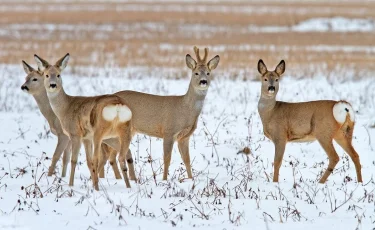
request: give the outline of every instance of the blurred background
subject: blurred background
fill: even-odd
[[[222,59],[217,74],[237,78],[251,79],[256,78],[256,63],[260,57],[273,69],[282,58],[287,62],[287,74],[296,77],[331,76],[345,80],[373,76],[375,69],[375,2],[354,0],[346,1],[194,1],[177,0],[145,1],[120,0],[104,1],[45,0],[33,1],[2,0],[0,6],[0,63],[21,65],[20,60],[25,59],[33,64],[32,55],[37,53],[49,60],[56,60],[67,52],[71,53],[70,71],[83,71],[82,67],[138,67],[147,68],[149,75],[156,71],[167,70],[165,74],[172,78],[188,77],[185,62],[185,55],[193,52],[193,45],[210,48],[210,58],[219,53]]]

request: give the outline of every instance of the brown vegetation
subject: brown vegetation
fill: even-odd
[[[354,70],[357,75],[361,75],[364,70],[369,73],[375,71],[375,51],[366,49],[374,45],[375,32],[296,32],[292,31],[272,32],[252,31],[249,27],[278,26],[288,28],[308,19],[322,17],[371,18],[375,17],[375,2],[328,2],[324,1],[308,2],[299,1],[293,2],[236,2],[212,3],[202,2],[194,3],[186,2],[156,3],[129,2],[125,3],[78,2],[71,1],[66,3],[32,3],[4,2],[0,9],[0,63],[19,63],[23,59],[29,60],[35,52],[47,58],[52,58],[57,52],[61,55],[67,52],[72,53],[72,66],[90,65],[93,61],[98,66],[139,66],[184,68],[184,58],[187,52],[192,52],[192,45],[209,46],[214,54],[218,54],[222,57],[221,70],[241,68],[252,72],[259,57],[270,63],[275,63],[280,59],[286,59],[290,64],[289,69],[296,73],[301,72],[308,73],[311,68],[321,70],[324,74],[336,70]],[[336,47],[328,52],[326,48],[318,49],[314,46]],[[343,50],[343,46],[360,47],[353,50]],[[308,71],[301,71],[301,67]]]

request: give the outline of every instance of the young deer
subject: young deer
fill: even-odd
[[[73,187],[74,179],[75,169],[82,140],[86,149],[86,156],[95,190],[99,190],[98,179],[98,173],[105,163],[105,156],[101,152],[101,144],[104,139],[113,138],[119,138],[120,142],[120,154],[119,159],[124,179],[127,187],[130,187],[125,158],[131,139],[131,123],[132,113],[126,104],[120,97],[113,95],[106,95],[89,97],[71,96],[66,94],[62,85],[61,72],[67,65],[69,57],[68,53],[64,57],[57,61],[55,65],[51,65],[46,61],[34,54],[34,56],[39,68],[43,71],[44,79],[44,85],[46,89],[48,98],[53,111],[59,119],[64,133],[69,136],[72,143],[71,173],[69,185]],[[94,155],[91,160],[91,153],[94,144]]]
[[[262,60],[258,61],[258,71],[262,75],[261,80],[262,84],[261,91],[261,96],[258,105],[258,110],[263,126],[265,136],[272,140],[275,146],[274,169],[273,182],[278,182],[279,176],[279,171],[287,142],[305,142],[317,140],[328,155],[329,161],[328,168],[318,183],[325,183],[327,179],[334,169],[339,160],[339,156],[336,152],[332,143],[333,139],[344,149],[351,158],[355,166],[358,182],[362,182],[361,167],[359,157],[352,145],[352,139],[354,124],[354,111],[352,107],[348,102],[342,101],[331,101],[327,100],[293,103],[282,102],[275,99],[279,88],[279,82],[280,76],[285,72],[285,63],[282,59],[274,71],[268,71],[266,66]]]
[[[131,91],[122,91],[115,94],[121,97],[126,102],[133,113],[133,118],[132,123],[134,131],[140,133],[156,137],[163,138],[164,158],[164,165],[163,180],[167,180],[172,151],[174,142],[177,141],[179,150],[187,172],[188,178],[192,178],[192,172],[190,163],[189,148],[189,139],[196,128],[198,117],[201,112],[203,105],[212,76],[211,71],[217,67],[220,59],[217,55],[207,63],[208,48],[205,48],[205,54],[202,60],[200,56],[198,47],[193,47],[197,58],[196,62],[188,53],[186,56],[186,64],[192,71],[192,76],[188,90],[186,94],[182,96],[160,96]]]
[[[42,72],[33,68],[24,61],[22,61],[23,67],[27,75],[24,84],[20,87],[23,91],[33,96],[42,114],[46,119],[50,127],[52,133],[58,137],[58,142],[54,153],[52,159],[51,165],[48,171],[48,176],[52,176],[55,170],[56,165],[62,154],[64,152],[63,160],[62,177],[66,176],[67,165],[70,159],[71,151],[71,143],[69,137],[66,135],[64,133],[59,120],[53,111],[49,102],[46,90],[44,86],[44,80]],[[104,144],[103,143],[102,148],[103,153],[107,156],[116,154],[115,150],[111,149],[111,148]],[[122,177],[121,176],[117,167],[117,164],[111,164],[117,180]],[[100,174],[100,178],[104,178],[104,170],[102,170]]]

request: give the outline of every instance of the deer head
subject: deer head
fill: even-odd
[[[196,56],[197,61],[192,58],[188,53],[186,56],[186,63],[188,67],[192,70],[192,76],[191,83],[195,90],[207,90],[210,84],[211,80],[211,71],[216,68],[221,58],[217,55],[209,61],[207,63],[208,52],[208,48],[204,48],[204,56],[202,59],[199,53],[199,49],[195,46],[194,49]]]
[[[62,80],[60,75],[62,71],[67,65],[69,58],[69,53],[67,53],[67,54],[55,63],[55,65],[51,65],[46,61],[41,58],[35,54],[34,57],[40,70],[42,70],[44,77],[44,86],[47,91],[47,92],[51,93],[58,92],[62,87]]]
[[[275,98],[277,93],[279,89],[279,82],[280,76],[284,73],[285,69],[285,64],[284,60],[281,60],[279,64],[277,66],[274,71],[268,71],[266,66],[262,60],[260,59],[258,63],[258,71],[262,76],[261,75],[261,80],[262,84],[261,93],[263,97],[274,98]]]
[[[43,73],[38,69],[37,71],[24,61],[22,61],[23,67],[27,75],[25,79],[25,83],[21,86],[21,90],[28,93],[32,95],[37,94],[44,91],[44,84]]]

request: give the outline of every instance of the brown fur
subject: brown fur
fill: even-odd
[[[334,117],[333,112],[333,107],[339,101],[331,101],[327,100],[293,103],[289,103],[275,100],[279,87],[279,79],[285,70],[285,62],[281,61],[274,71],[268,71],[262,60],[259,60],[258,66],[258,70],[262,75],[261,79],[262,83],[261,95],[258,106],[258,110],[262,121],[264,133],[275,144],[275,152],[273,181],[278,183],[279,175],[279,171],[287,142],[304,142],[317,140],[326,152],[329,159],[329,166],[319,182],[324,183],[333,170],[339,159],[332,142],[333,139],[345,150],[354,162],[356,170],[358,182],[362,182],[361,167],[358,154],[351,145],[354,122],[349,119],[349,115],[347,115],[346,120],[343,124],[338,123]],[[270,87],[274,87],[274,93],[271,93]]]
[[[163,138],[164,158],[164,169],[163,180],[167,180],[172,151],[174,142],[177,141],[179,150],[187,171],[188,178],[192,178],[192,172],[190,163],[189,146],[189,140],[191,135],[197,127],[197,120],[202,108],[211,79],[210,72],[218,66],[220,56],[216,56],[207,63],[208,48],[205,49],[205,55],[202,60],[199,55],[199,49],[195,47],[194,49],[197,56],[198,63],[188,54],[186,57],[186,62],[188,66],[192,71],[192,76],[188,91],[185,95],[179,96],[160,96],[131,91],[122,91],[115,94],[119,96],[128,104],[133,113],[133,119],[132,121],[134,132],[142,133],[156,137]],[[204,88],[200,84],[201,80],[206,80],[207,84]]]
[[[44,83],[49,101],[54,112],[59,119],[65,134],[68,135],[72,143],[71,175],[69,185],[73,187],[74,179],[75,169],[81,144],[83,141],[86,149],[86,157],[95,189],[99,190],[98,179],[98,175],[103,167],[106,159],[101,147],[102,141],[105,139],[116,137],[120,139],[121,149],[119,158],[126,186],[130,187],[125,159],[125,155],[128,150],[131,138],[131,120],[124,122],[119,122],[117,117],[112,121],[106,121],[102,115],[103,107],[115,104],[127,105],[120,97],[113,95],[108,95],[89,97],[72,96],[68,95],[64,91],[60,74],[62,70],[66,67],[69,56],[68,53],[54,65],[49,65],[46,61],[35,55],[39,68],[43,70],[44,78]],[[91,153],[94,145],[94,156],[91,160]],[[131,168],[132,172],[134,175],[134,168]]]
[[[44,86],[44,78],[42,72],[33,68],[24,61],[22,60],[24,69],[27,75],[25,82],[22,86],[22,90],[32,95],[36,101],[39,108],[42,114],[46,119],[50,127],[52,133],[58,137],[58,142],[55,151],[53,155],[51,164],[48,171],[48,176],[53,176],[57,162],[60,158],[63,152],[64,152],[63,160],[62,177],[66,176],[67,165],[70,159],[71,151],[71,142],[68,136],[64,134],[64,133],[59,120],[53,111],[49,102],[46,90]],[[111,153],[112,155],[114,150],[103,143],[102,147],[107,159]],[[113,168],[117,180],[119,172],[116,164],[111,168]],[[104,176],[104,169],[102,169],[100,177],[103,178]]]

